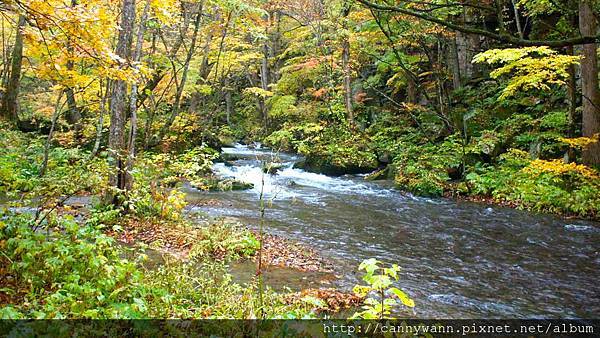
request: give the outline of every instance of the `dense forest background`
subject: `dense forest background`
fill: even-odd
[[[110,185],[126,190],[136,151],[182,151],[204,143],[216,148],[234,141],[261,141],[277,149],[297,151],[307,156],[306,168],[329,174],[364,173],[386,167],[380,176],[395,178],[398,186],[416,193],[432,195],[452,194],[485,196],[541,210],[594,216],[598,210],[594,167],[600,163],[598,103],[597,33],[598,5],[596,1],[448,1],[380,3],[364,1],[171,1],[123,2],[74,0],[70,3],[46,1],[6,1],[2,6],[2,116],[20,131],[47,134],[50,146],[79,147],[94,153],[107,148],[113,172]]]
[[[197,187],[209,190],[221,186],[209,172],[220,148],[238,142],[260,142],[277,151],[297,152],[306,158],[300,166],[306,170],[330,175],[363,174],[370,180],[391,179],[398,188],[418,195],[454,197],[494,203],[569,216],[597,219],[600,214],[600,93],[598,65],[600,2],[593,0],[382,1],[378,0],[207,0],[191,1],[169,0],[10,0],[0,3],[1,24],[0,97],[1,130],[0,135],[0,193],[8,200],[40,206],[32,219],[17,221],[39,227],[61,224],[56,213],[65,197],[86,194],[102,196],[102,207],[89,222],[106,225],[127,214],[177,221],[183,198],[173,188],[178,180],[190,181]],[[3,240],[0,247],[17,244]]]

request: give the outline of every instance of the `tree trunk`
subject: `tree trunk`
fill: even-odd
[[[568,117],[568,126],[567,137],[575,137],[577,129],[577,117],[576,113],[577,103],[577,90],[576,69],[576,65],[570,65],[568,69],[569,78],[567,84]],[[565,154],[564,159],[565,163],[569,163],[575,160],[576,155],[573,149],[569,148]],[[569,56],[574,56],[574,50],[573,46],[569,46],[566,51]]]
[[[582,86],[582,106],[583,104],[582,131],[584,137],[592,137],[600,132],[600,91],[598,79],[598,69],[597,44],[592,43],[583,45],[583,58],[581,62]],[[597,24],[593,9],[592,0],[580,0],[579,19],[580,32],[582,36],[593,36],[597,34]],[[596,142],[583,151],[583,162],[587,165],[600,165],[600,142]]]
[[[472,63],[473,57],[479,52],[480,46],[480,37],[474,34],[468,34],[461,32],[456,32],[457,56],[459,63],[459,70],[462,77],[462,83],[465,83],[470,79],[477,76],[478,70],[475,64]],[[474,23],[477,17],[470,12],[473,10],[464,6],[461,18],[461,23],[464,27]]]
[[[76,104],[75,94],[73,88],[65,88],[65,92],[67,103],[67,111],[65,117],[68,123],[73,126],[76,131],[80,128],[78,125],[81,118],[81,114]],[[70,60],[67,64],[67,69],[71,70],[73,66]]]
[[[103,94],[100,89],[100,102],[99,115],[97,124],[96,137],[93,149],[91,153],[90,157],[94,157],[99,152],[104,122],[104,117],[106,109],[106,105],[108,98],[111,86],[110,84],[110,80],[107,80],[105,90]],[[102,79],[99,86],[102,90]]]
[[[409,72],[405,70],[404,72],[407,83],[407,87],[406,98],[408,103],[416,104],[418,99],[417,96],[417,85],[415,80],[413,76]]]
[[[208,84],[208,77],[210,73],[209,55],[210,51],[210,46],[212,39],[212,32],[208,32],[203,49],[203,57],[200,65],[198,74],[198,78],[196,82],[197,85]],[[202,100],[203,94],[199,92],[194,92],[190,101],[189,112],[195,112],[198,108]]]
[[[261,78],[261,88],[266,91],[268,91],[269,80],[268,73],[269,75],[268,52],[269,47],[266,41],[263,45],[263,56],[261,62],[260,72]],[[268,126],[268,109],[265,99],[261,99],[261,102],[260,106],[263,120],[263,124],[265,129],[265,131]]]
[[[345,32],[346,34],[343,39],[342,44],[342,64],[344,76],[343,84],[344,92],[344,101],[345,105],[348,124],[352,127],[355,125],[353,109],[352,95],[351,80],[350,57],[350,49],[349,36],[350,32]],[[348,31],[347,17],[350,13],[351,8],[349,3],[345,0],[342,14],[343,26],[344,31]]]
[[[283,59],[281,58],[282,48],[283,48],[282,43],[283,36],[281,30],[281,22],[282,14],[279,10],[274,13],[275,19],[275,29],[273,33],[272,42],[272,55],[275,57],[272,63],[271,82],[275,83],[279,80],[281,76],[280,71],[283,63]]]
[[[522,40],[524,37],[524,33],[521,22],[518,6],[515,0],[511,0],[515,18],[516,27],[519,35]]]
[[[74,129],[77,135],[80,136],[81,128],[80,121],[81,117],[81,113],[79,109],[76,104],[75,94],[73,88],[68,87],[65,89],[65,93],[67,101],[67,111],[65,117],[67,121]],[[66,65],[68,71],[72,71],[74,67],[74,64],[72,60],[74,49],[71,42],[70,37],[67,43],[67,52],[69,59]],[[77,0],[71,0],[71,7],[77,7]]]
[[[60,91],[58,94],[57,100],[55,104],[54,110],[51,121],[51,127],[46,140],[44,148],[44,153],[43,160],[39,174],[39,177],[43,177],[46,172],[48,164],[50,147],[56,126],[57,121],[60,115],[62,108],[60,104],[61,98],[62,100],[63,91]]]
[[[18,122],[18,96],[20,87],[23,50],[23,36],[22,31],[27,21],[24,15],[19,16],[15,41],[12,55],[11,70],[10,77],[3,97],[0,115],[1,115],[8,120],[14,123]]]
[[[131,88],[129,107],[130,119],[130,130],[128,138],[128,155],[126,167],[126,189],[131,191],[133,183],[133,178],[131,175],[135,159],[135,142],[137,135],[137,107],[138,85],[137,81],[134,81]],[[136,42],[134,53],[132,58],[135,70],[139,69],[138,64],[141,58],[142,53],[143,37],[146,26],[150,4],[150,0],[147,0],[137,31]]]
[[[108,201],[116,205],[120,204],[118,197],[119,192],[124,191],[127,185],[126,169],[127,147],[125,141],[126,103],[127,83],[122,80],[114,80],[110,102],[110,113],[111,119],[108,144],[109,150],[109,164],[113,170],[110,175],[109,182],[114,191],[109,192]],[[135,18],[135,0],[123,0],[120,28],[116,50],[116,54],[124,60],[130,61],[133,29]]]
[[[453,87],[454,90],[460,89],[462,86],[460,67],[459,60],[457,44],[457,37],[456,35],[450,39],[449,44],[449,56],[448,61],[450,65],[452,73]]]
[[[230,77],[226,76],[224,80],[225,99],[226,107],[226,121],[228,126],[231,126],[231,117],[233,114],[233,107],[232,92],[232,88],[230,88]]]

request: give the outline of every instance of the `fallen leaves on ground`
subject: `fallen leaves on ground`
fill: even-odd
[[[293,268],[305,272],[333,272],[332,265],[323,258],[313,249],[292,241],[284,239],[280,237],[268,234],[263,234],[263,255],[262,259],[264,264],[274,266]],[[259,235],[255,233],[255,237],[259,238]]]
[[[129,219],[122,231],[108,233],[112,236],[124,243],[130,244],[136,241],[140,241],[160,251],[171,255],[183,260],[187,258],[193,243],[202,239],[201,234],[195,229],[187,227],[179,227],[175,225],[166,225],[155,222],[137,219]]]
[[[160,251],[171,255],[183,260],[187,259],[194,244],[203,240],[204,236],[201,229],[189,226],[167,225],[156,222],[130,218],[123,228],[123,231],[110,233],[120,241],[129,244],[140,241]],[[313,249],[292,241],[274,235],[263,234],[263,250],[262,261],[264,265],[293,268],[305,272],[333,272],[332,264],[323,258]],[[216,247],[211,256],[218,260],[223,260],[227,253]],[[253,258],[258,260],[258,252]],[[259,234],[254,233],[257,239]]]
[[[284,301],[288,304],[292,304],[304,302],[305,304],[307,298],[315,298],[322,301],[326,307],[317,307],[315,310],[319,313],[325,312],[330,313],[335,313],[341,310],[360,306],[363,302],[364,298],[352,293],[343,292],[332,288],[327,288],[325,289],[306,289],[299,292],[293,293],[285,296]]]

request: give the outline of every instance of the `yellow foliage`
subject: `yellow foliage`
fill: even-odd
[[[566,80],[569,76],[567,69],[570,66],[578,63],[579,57],[574,56],[562,55],[548,47],[528,47],[524,48],[494,49],[479,54],[474,57],[473,63],[487,63],[491,65],[496,65],[499,67],[490,73],[491,78],[498,78],[502,76],[510,76],[508,84],[498,99],[502,100],[512,96],[522,91],[526,91],[534,89],[543,90],[550,90],[549,85],[564,85]]]
[[[547,161],[545,160],[536,159],[531,162],[528,167],[522,169],[526,172],[535,175],[542,173],[550,173],[558,176],[566,174],[573,173],[580,175],[588,179],[596,179],[600,178],[596,170],[581,164],[571,163],[565,163],[559,159]]]
[[[180,219],[181,212],[186,205],[185,197],[185,193],[178,190],[172,190],[167,197],[165,202],[161,206],[161,217],[168,219],[176,220]]]
[[[154,16],[163,24],[173,24],[175,21],[175,17],[174,13],[177,13],[178,8],[177,5],[178,0],[151,0],[150,5],[153,11]]]
[[[262,98],[267,98],[273,96],[273,92],[257,87],[249,87],[251,88],[246,88],[244,91],[245,94],[251,95]]]
[[[69,131],[65,132],[57,132],[54,136],[55,141],[59,143],[61,146],[66,147],[71,147],[76,146],[76,142],[75,133],[74,131]]]
[[[600,136],[600,134],[595,134],[594,136],[590,138],[586,137],[572,138],[560,138],[560,141],[566,143],[571,147],[577,149],[585,149],[591,145],[592,144],[599,142]]]

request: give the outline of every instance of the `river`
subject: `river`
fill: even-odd
[[[402,268],[398,285],[414,299],[417,305],[408,315],[424,318],[597,318],[600,314],[600,226],[596,223],[578,220],[567,220],[552,216],[467,202],[422,198],[394,190],[385,182],[367,182],[361,177],[330,177],[292,168],[298,157],[288,154],[273,155],[268,149],[250,149],[244,145],[222,150],[232,161],[215,164],[214,169],[220,177],[230,177],[256,185],[253,190],[207,193],[186,187],[190,201],[212,199],[221,202],[216,206],[204,206],[197,209],[210,215],[235,217],[254,227],[259,223],[258,198],[262,187],[267,200],[267,231],[312,246],[335,263],[341,277],[334,282],[334,286],[348,290],[361,281],[356,267],[363,259],[376,258],[387,263],[396,263]],[[264,175],[265,185],[261,185],[262,176],[261,161],[276,158],[284,165],[275,175]]]

